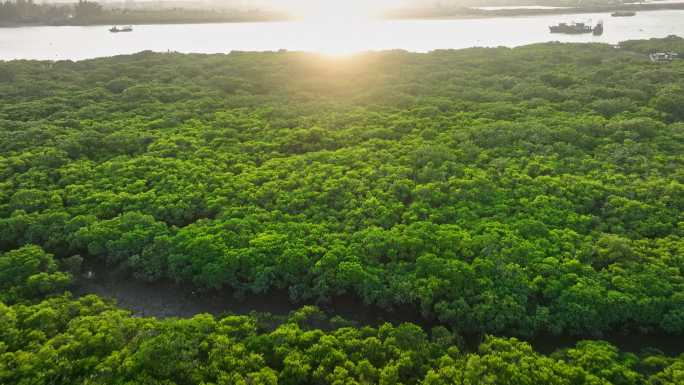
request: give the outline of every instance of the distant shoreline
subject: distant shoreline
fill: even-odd
[[[196,20],[198,19],[186,20],[176,19],[178,20],[134,20],[99,21],[78,23],[68,23],[64,22],[48,23],[37,22],[31,23],[0,22],[0,28],[44,27],[50,26],[55,27],[82,27],[95,26],[148,25],[183,24],[222,24],[229,23],[233,24],[250,23],[260,23],[281,22],[294,21],[294,19],[265,19],[243,20],[226,20],[206,19]]]
[[[543,9],[529,8],[486,10],[464,7],[442,8],[421,8],[391,12],[386,15],[385,19],[396,20],[455,19],[471,18],[486,18],[528,16],[556,15],[590,13],[611,13],[617,11],[636,11],[684,10],[684,2],[682,3],[650,3],[646,4],[632,3],[615,6],[598,6],[576,7]]]
[[[209,24],[232,23],[248,23],[292,21],[294,19],[282,18],[235,18],[228,17],[224,18],[171,18],[167,19],[153,18],[149,19],[143,18],[105,18],[97,20],[80,21],[70,20],[47,22],[0,22],[0,28],[40,27],[43,26],[70,26],[74,27],[95,26],[130,25],[150,25],[173,24]]]
[[[684,3],[650,3],[646,4],[630,3],[618,6],[598,6],[543,9],[529,8],[486,10],[465,7],[409,9],[387,13],[379,20],[419,20],[501,18],[506,17],[578,14],[589,13],[611,13],[615,11],[642,11],[684,10]],[[0,28],[11,28],[49,26],[96,26],[129,25],[187,24],[251,23],[266,22],[284,22],[297,21],[298,19],[286,17],[221,17],[164,18],[157,18],[133,13],[128,17],[113,17],[82,21],[72,20],[61,20],[50,22],[18,22],[6,21],[0,22]]]

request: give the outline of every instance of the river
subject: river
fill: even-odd
[[[191,53],[227,53],[231,51],[273,51],[281,49],[318,52],[330,54],[343,54],[373,50],[401,49],[417,52],[425,52],[437,49],[454,49],[472,47],[517,46],[548,41],[617,43],[624,40],[663,37],[671,34],[684,36],[684,10],[639,11],[635,17],[612,18],[608,13],[552,15],[441,20],[397,20],[385,21],[359,20],[344,23],[318,22],[288,22],[154,25],[136,25],[131,33],[110,33],[107,26],[66,27],[34,27],[0,28],[0,60],[27,59],[77,60],[133,53],[145,50]],[[593,23],[603,19],[606,29],[602,36],[549,34],[548,26],[559,22],[584,21],[590,19]]]
[[[170,282],[144,283],[123,277],[116,278],[100,268],[91,279],[80,278],[71,290],[76,297],[91,294],[116,301],[117,305],[137,316],[165,318],[172,317],[189,318],[195,315],[205,313],[219,317],[226,314],[246,315],[253,312],[270,314],[283,317],[309,303],[294,304],[290,301],[286,291],[273,291],[266,294],[250,295],[246,298],[238,299],[228,290],[210,293],[195,293],[191,287],[180,287]],[[330,316],[340,316],[359,325],[378,326],[385,322],[397,324],[404,322],[413,322],[427,329],[437,325],[438,321],[425,319],[416,307],[408,306],[392,311],[365,305],[352,296],[337,297],[329,302],[317,305]],[[631,334],[612,334],[600,337],[627,352],[638,353],[645,348],[656,348],[669,355],[674,356],[684,353],[684,336],[674,336]],[[548,354],[558,349],[574,346],[579,341],[596,337],[540,335],[526,340],[539,352]],[[483,335],[465,335],[464,340],[468,350],[475,351],[483,338]]]

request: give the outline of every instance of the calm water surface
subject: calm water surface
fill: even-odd
[[[340,23],[291,22],[261,23],[146,25],[134,26],[134,32],[113,34],[108,31],[109,26],[65,27],[28,27],[0,29],[0,59],[69,59],[74,60],[133,53],[144,50],[207,53],[227,53],[234,50],[247,51],[298,50],[337,54],[373,50],[402,49],[418,52],[425,52],[436,49],[461,48],[476,46],[516,46],[547,41],[616,43],[623,40],[662,37],[672,34],[684,36],[684,10],[639,12],[636,17],[612,18],[606,13],[597,14],[557,15],[473,19],[439,20],[363,21]],[[602,36],[549,34],[547,26],[564,21],[604,20],[605,32]]]

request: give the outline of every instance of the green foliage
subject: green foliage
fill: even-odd
[[[139,54],[78,62],[1,62],[0,93],[0,251],[8,251],[34,243],[61,260],[80,254],[85,264],[108,266],[148,281],[171,280],[205,289],[232,289],[238,296],[286,289],[293,301],[324,302],[338,296],[352,296],[367,304],[389,309],[409,307],[458,331],[500,333],[527,336],[542,333],[594,335],[616,331],[683,333],[684,168],[683,61],[656,66],[645,57],[608,46],[552,43],[518,48],[474,49],[417,54],[395,51],[334,58],[302,53],[233,53],[226,55]],[[365,373],[374,381],[390,383],[407,370],[399,360],[391,366]],[[37,291],[48,290],[54,270],[30,281]],[[311,363],[293,354],[292,376]],[[272,375],[263,372],[249,381],[271,381]],[[342,367],[334,374],[342,379],[355,369]]]
[[[674,85],[664,89],[659,92],[654,100],[654,105],[657,109],[670,115],[673,120],[679,121],[684,120],[684,88]]]
[[[654,38],[647,40],[632,40],[621,42],[620,45],[621,49],[648,54],[654,52],[667,52],[684,53],[684,38],[673,35],[670,35],[665,38],[660,39],[658,38]]]
[[[92,295],[75,300],[65,297],[57,297],[30,305],[0,305],[0,382],[4,384],[183,384],[312,384],[499,384],[518,385],[549,384],[568,385],[575,384],[616,385],[681,383],[683,358],[670,358],[654,351],[638,355],[622,353],[606,342],[584,341],[548,356],[537,353],[526,343],[513,339],[487,337],[476,352],[463,352],[454,344],[455,336],[444,328],[433,330],[431,337],[416,325],[407,324],[357,328],[345,327],[322,330],[308,324],[318,314],[315,308],[302,309],[282,323],[265,329],[252,316],[229,316],[218,319],[208,315],[198,315],[190,319],[159,319],[133,317]]]
[[[46,253],[38,246],[30,245],[0,254],[0,301],[11,303],[26,299],[39,298],[48,294],[64,291],[71,282],[71,275],[57,271],[57,266],[51,255]]]

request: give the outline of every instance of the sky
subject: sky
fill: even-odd
[[[324,0],[283,0],[274,2],[273,6],[278,7],[285,6],[286,10],[306,18],[321,18],[325,19],[331,17],[337,18],[342,17],[354,17],[371,16],[377,14],[383,10],[400,7],[402,2],[407,3],[409,1],[389,0],[332,0],[328,1]]]

